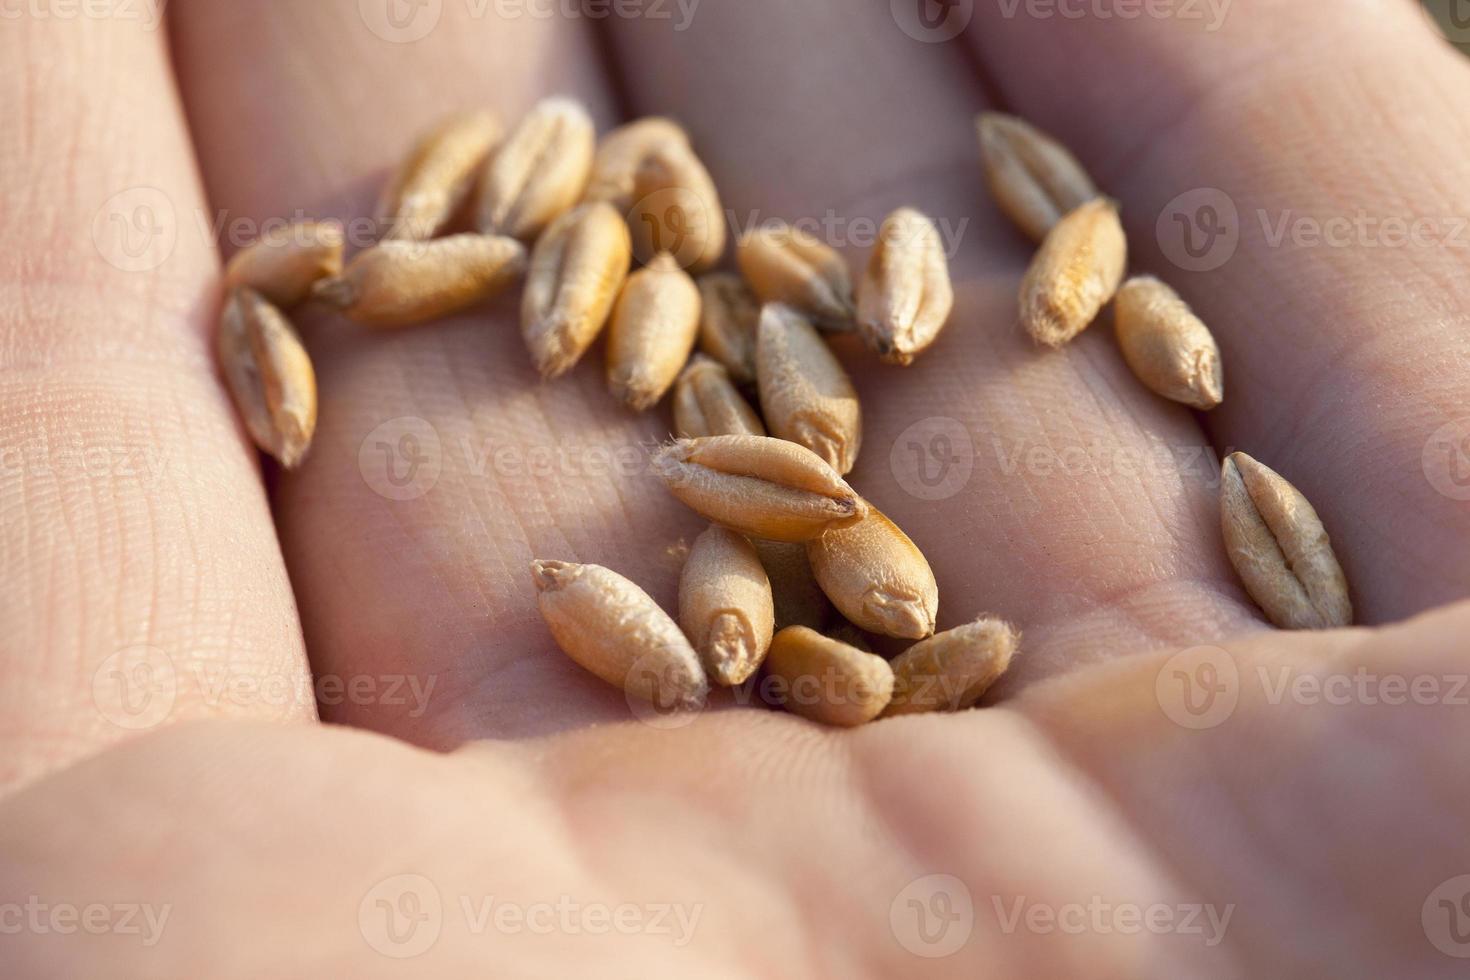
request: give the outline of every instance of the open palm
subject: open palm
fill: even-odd
[[[1457,479],[1470,365],[1456,215],[1466,214],[1467,70],[1408,0],[1366,0],[1330,19],[1309,4],[1240,0],[1211,16],[1063,17],[1046,4],[976,4],[960,36],[878,0],[714,0],[595,22],[450,0],[384,15],[384,2],[197,2],[170,12],[169,32],[124,17],[9,21],[0,112],[18,131],[0,178],[5,344],[0,542],[5,563],[0,945],[18,975],[908,975],[1450,975],[1470,949],[1463,745],[1466,606],[1379,631],[1287,636],[1266,628],[1229,571],[1216,522],[1215,454],[1242,447],[1296,482],[1324,516],[1366,624],[1397,622],[1470,594],[1469,494]],[[646,472],[647,449],[668,434],[667,416],[628,417],[608,398],[596,355],[559,383],[537,382],[511,304],[389,336],[326,317],[302,321],[322,382],[322,422],[310,460],[266,494],[209,359],[219,259],[269,217],[362,217],[412,135],[448,111],[490,103],[509,118],[555,90],[584,98],[605,123],[658,111],[685,123],[740,228],[772,216],[813,222],[857,264],[884,214],[911,203],[955,235],[956,314],[937,346],[906,371],[843,349],[866,407],[865,451],[850,479],[926,550],[941,584],[941,628],[993,611],[1025,630],[1024,653],[987,711],[889,721],[839,735],[763,710],[712,711],[673,731],[631,720],[625,699],[557,654],[534,608],[531,556],[606,563],[672,605],[681,549],[700,527]],[[1030,250],[983,194],[970,117],[991,104],[1014,109],[1063,137],[1122,206],[1138,266],[1171,281],[1218,334],[1226,364],[1226,404],[1205,421],[1142,390],[1100,327],[1060,353],[1038,352],[1015,326],[1015,289]],[[91,931],[5,912],[29,904],[169,909],[152,942],[120,925]],[[1392,245],[1384,217],[1421,221],[1431,231]]]

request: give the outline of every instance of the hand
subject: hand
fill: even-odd
[[[1465,67],[1408,4],[1382,0],[1329,22],[1303,5],[1237,0],[1216,32],[1186,18],[1074,19],[980,5],[965,37],[943,46],[910,38],[884,5],[747,3],[698,6],[692,20],[549,21],[450,2],[423,41],[393,44],[351,3],[195,4],[173,11],[173,53],[188,124],[133,108],[168,103],[162,35],[119,20],[22,19],[3,37],[13,74],[0,118],[21,120],[22,165],[1,172],[12,259],[7,420],[15,444],[45,451],[5,482],[7,782],[15,791],[0,813],[0,895],[58,905],[136,903],[170,911],[152,946],[118,926],[96,936],[28,924],[11,938],[19,975],[305,972],[384,975],[438,924],[437,941],[412,963],[432,976],[500,972],[959,974],[1424,975],[1454,970],[1463,848],[1455,680],[1467,606],[1376,634],[1286,635],[1267,630],[1239,587],[1218,544],[1213,452],[1243,447],[1293,480],[1323,513],[1365,624],[1392,622],[1465,596],[1467,514],[1424,454],[1468,394],[1451,217],[1462,210]],[[992,709],[834,734],[758,710],[713,712],[672,733],[629,722],[625,700],[556,654],[533,607],[530,556],[603,561],[672,603],[678,563],[666,550],[700,527],[627,457],[667,434],[663,415],[628,419],[607,398],[595,353],[572,378],[536,384],[515,326],[514,305],[388,336],[327,319],[303,321],[322,382],[322,427],[307,467],[276,485],[274,524],[206,352],[217,299],[213,220],[367,215],[383,174],[417,131],[454,108],[493,102],[509,119],[549,90],[579,94],[609,125],[625,114],[672,113],[688,125],[740,229],[766,217],[813,218],[858,267],[864,220],[913,203],[956,234],[957,313],[939,346],[905,372],[845,350],[866,407],[866,448],[852,481],[924,547],[941,582],[943,626],[991,610],[1025,629],[1025,655]],[[1000,99],[1066,140],[1125,209],[1136,266],[1172,281],[1218,334],[1226,361],[1226,404],[1203,423],[1139,387],[1101,324],[1059,355],[1036,351],[1014,326],[1015,283],[1031,251],[992,209],[980,180],[969,117],[987,104],[982,76]],[[1187,273],[1154,226],[1176,196],[1214,187],[1238,210],[1239,247],[1220,268]],[[550,935],[481,918],[486,896],[517,909],[638,907],[637,934],[594,936],[557,918]],[[163,669],[173,700],[148,736],[127,742],[101,671]],[[1438,221],[1444,240],[1394,248],[1368,237],[1313,247],[1299,225],[1357,214]],[[433,486],[400,501],[373,457],[380,425],[419,418]],[[177,240],[154,269],[92,224],[111,215],[172,218]],[[74,441],[151,459],[146,475],[65,470],[57,449]],[[941,463],[935,430],[972,470],[948,498],[927,501],[916,466]],[[1361,667],[1378,693],[1317,700],[1281,678],[1356,676]],[[1433,703],[1388,704],[1388,677],[1437,681]],[[1127,908],[1166,910],[1168,929],[1127,932]],[[604,27],[627,105],[617,103],[593,36]],[[381,734],[315,727],[314,682],[327,720]],[[588,475],[597,451],[613,453],[611,473]]]

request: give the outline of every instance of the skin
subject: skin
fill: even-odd
[[[0,172],[1,444],[25,448],[0,479],[0,671],[0,916],[11,903],[147,903],[172,909],[159,939],[31,926],[0,935],[9,975],[284,976],[621,975],[1452,976],[1462,964],[1437,949],[1420,913],[1440,883],[1470,869],[1463,756],[1470,716],[1453,702],[1470,621],[1470,510],[1425,479],[1424,446],[1470,397],[1464,258],[1449,246],[1272,245],[1256,215],[1453,217],[1470,207],[1470,71],[1406,1],[1366,0],[1332,16],[1290,0],[1236,0],[1217,32],[1180,19],[1013,16],[979,3],[968,32],[949,45],[920,44],[896,29],[887,5],[767,0],[701,5],[686,32],[661,19],[495,21],[453,2],[423,41],[391,44],[364,27],[357,2],[195,2],[172,9],[166,31],[116,19],[21,16],[0,32],[0,113],[19,133]],[[529,557],[610,562],[673,609],[678,544],[702,527],[626,457],[588,455],[658,442],[669,421],[611,412],[596,355],[554,385],[540,385],[519,340],[513,301],[385,338],[315,314],[300,319],[319,372],[322,425],[302,471],[263,481],[209,359],[220,263],[254,236],[225,231],[221,250],[195,218],[361,217],[417,131],[486,98],[509,120],[551,91],[583,97],[602,127],[650,111],[683,119],[741,227],[753,214],[874,220],[905,203],[966,227],[953,261],[957,313],[934,349],[902,372],[838,345],[864,400],[867,447],[851,481],[925,549],[942,587],[941,629],[993,611],[1024,629],[1023,655],[981,712],[889,720],[843,734],[759,710],[708,711],[673,733],[631,719],[626,701],[555,651],[534,606]],[[1025,114],[1064,140],[1123,208],[1135,264],[1169,278],[1219,337],[1230,398],[1205,421],[1141,389],[1097,327],[1057,354],[1037,351],[1014,325],[1016,285],[1032,252],[985,197],[970,116],[989,104]],[[1333,534],[1364,628],[1332,634],[1281,634],[1266,627],[1227,567],[1216,522],[1214,452],[1243,447],[1300,486]],[[692,937],[472,927],[487,895],[499,902],[699,906]],[[1213,186],[1235,201],[1244,233],[1231,261],[1205,274],[1177,271],[1153,231],[1176,194]],[[111,195],[139,186],[180,231],[166,262],[144,271],[93,241],[93,221]],[[438,482],[416,500],[392,500],[372,489],[378,425],[411,415],[438,433]],[[1234,907],[1220,943],[1184,930],[1007,923],[1022,908]],[[969,481],[939,502],[916,492],[908,427],[941,416],[958,422],[974,451]],[[438,941],[412,960],[384,955],[375,927],[399,902],[404,873],[426,877],[444,903]],[[172,682],[169,709],[142,726],[114,700],[121,650]],[[913,899],[937,913],[968,894],[976,919],[959,950],[939,960],[910,926]],[[1236,705],[1211,728],[1178,722],[1184,679],[1208,680],[1199,646]],[[1355,678],[1360,670],[1386,685],[1315,700],[1280,678]],[[1432,703],[1388,704],[1390,675],[1438,684]],[[627,104],[612,103],[593,32],[604,31]],[[826,236],[860,270],[867,244],[845,223]],[[916,878],[954,875],[941,903]]]

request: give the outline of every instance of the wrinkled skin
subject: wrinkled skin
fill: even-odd
[[[1432,440],[1470,404],[1465,255],[1442,240],[1382,245],[1370,227],[1329,245],[1294,234],[1296,219],[1431,218],[1441,240],[1470,204],[1468,69],[1407,0],[1333,5],[1236,0],[1217,31],[1184,17],[1066,18],[977,3],[967,32],[947,45],[912,40],[880,0],[710,0],[685,18],[499,19],[452,1],[422,41],[392,44],[366,26],[373,3],[192,0],[155,31],[133,20],[21,15],[0,28],[0,117],[12,131],[0,170],[3,355],[0,627],[0,953],[7,976],[1457,976],[1461,953],[1470,796],[1464,779],[1470,515]],[[531,556],[612,564],[672,609],[679,543],[700,528],[645,472],[645,448],[668,434],[666,414],[629,418],[608,401],[597,350],[567,379],[541,386],[520,343],[513,302],[387,337],[318,315],[301,318],[323,389],[318,442],[299,474],[262,481],[207,354],[218,298],[214,220],[366,215],[397,154],[444,112],[490,102],[510,119],[553,90],[584,97],[602,126],[652,111],[683,119],[741,226],[771,216],[878,220],[900,204],[921,207],[954,234],[957,313],[934,349],[902,372],[840,344],[865,404],[865,450],[851,481],[925,548],[941,583],[941,627],[994,611],[1024,628],[1024,655],[982,711],[887,721],[842,734],[757,709],[710,711],[671,732],[633,719],[623,698],[558,655],[534,611]],[[1122,205],[1136,267],[1169,279],[1218,335],[1226,366],[1226,405],[1202,421],[1132,381],[1103,322],[1060,353],[1038,352],[1014,326],[1016,287],[1031,247],[995,213],[979,179],[970,116],[997,98],[1060,136]],[[1296,482],[1333,532],[1363,628],[1334,634],[1281,634],[1266,627],[1225,564],[1215,510],[1215,455],[1242,447]],[[1242,237],[1230,260],[1205,272],[1180,271],[1155,227],[1171,199],[1212,187],[1236,205]],[[139,917],[90,934],[48,914],[93,903],[169,910],[158,936]],[[557,903],[584,910],[636,907],[622,929],[492,916]],[[143,269],[109,235],[175,229],[166,258]],[[844,222],[821,233],[861,269],[864,229]],[[424,457],[394,498],[383,461],[411,451]],[[143,665],[161,702],[117,698]],[[223,257],[254,237],[225,223]],[[650,908],[677,904],[693,932]]]

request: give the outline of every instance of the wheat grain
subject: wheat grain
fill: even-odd
[[[724,211],[712,177],[692,149],[671,142],[655,147],[641,163],[635,175],[634,203],[628,215],[636,256],[645,261],[662,252],[672,254],[681,266],[695,273],[704,272],[717,264],[725,251],[727,236]]]
[[[610,391],[623,405],[637,412],[653,407],[673,385],[693,349],[698,332],[701,298],[696,284],[671,255],[662,252],[651,264],[628,277],[612,314],[607,348],[607,378]]]
[[[1000,113],[986,112],[976,119],[987,180],[1000,209],[1033,240],[1040,242],[1064,216],[1099,195],[1091,179],[1072,154],[1057,141],[1021,119]]]
[[[1076,209],[1061,220],[1047,236],[1021,283],[1020,297],[1021,322],[1029,334],[1039,342],[1056,348],[1070,341],[1089,326],[1118,289],[1127,265],[1127,242],[1114,202],[1099,198]]]
[[[1007,670],[1019,645],[1020,636],[1009,624],[990,617],[982,617],[969,624],[937,634],[916,644],[892,661],[895,682],[893,698],[883,715],[890,716],[935,711],[958,711],[972,707]]]
[[[696,354],[680,375],[674,387],[673,407],[675,434],[680,438],[696,438],[709,436],[742,434],[764,436],[766,431],[758,415],[736,388],[724,366],[702,354]]]
[[[811,323],[789,306],[770,303],[762,309],[757,336],[757,372],[759,396],[766,425],[772,434],[809,448],[845,476],[855,464],[862,444],[861,411],[857,394],[847,374]]]
[[[1142,276],[1129,279],[1118,292],[1115,303],[1115,329],[1122,353],[1134,374],[1151,390],[1165,398],[1205,411],[1215,408],[1223,401],[1223,373],[1219,349],[1209,329],[1171,288],[1153,277]]]
[[[713,680],[724,687],[743,683],[758,669],[770,646],[774,630],[774,610],[771,585],[756,550],[743,535],[714,524],[696,539],[681,574],[678,621]]]
[[[704,703],[709,686],[697,655],[678,626],[642,589],[624,577],[602,566],[536,559],[531,565],[540,611],[558,645],[577,664],[628,694],[666,709],[698,710]]]
[[[1222,527],[1228,556],[1250,594],[1276,626],[1287,629],[1329,629],[1352,625],[1353,612],[1346,580],[1318,514],[1304,496],[1279,474],[1243,453],[1236,452],[1223,461],[1221,492]]]
[[[885,361],[905,367],[931,346],[947,323],[954,306],[954,294],[942,240],[933,222],[924,214],[908,207],[895,211],[885,221],[859,290],[857,324],[865,343]]]
[[[782,541],[806,541],[829,529],[857,521],[865,511],[857,495],[825,461],[797,444],[767,437],[732,435],[677,441],[663,448],[651,459],[654,472],[678,499],[709,520],[756,537]]]
[[[259,448],[273,456],[288,470],[300,466],[310,447],[317,419],[317,390],[313,366],[300,340],[287,318],[260,294],[248,288],[238,288],[228,295],[216,341],[217,353],[224,378],[248,432]]]
[[[621,215],[605,202],[582,205],[558,218],[539,239],[532,254],[522,304],[522,332],[536,368],[547,379],[560,376],[576,364],[604,328],[630,269],[631,245],[628,229]]]
[[[616,128],[603,137],[595,156],[591,177],[583,198],[584,202],[607,202],[621,213],[628,213],[636,199],[636,183],[639,169],[650,155],[661,147],[670,146],[687,149],[690,145],[687,133],[674,121],[661,117],[646,117]]]
[[[756,539],[753,543],[771,582],[775,608],[775,625],[778,630],[794,624],[820,631],[835,619],[840,618],[814,577],[804,544]]]
[[[236,254],[225,267],[224,286],[226,292],[240,288],[249,288],[280,309],[288,310],[306,299],[317,281],[340,275],[342,270],[345,235],[342,225],[335,221],[303,221],[267,231],[258,240]]]
[[[451,117],[421,137],[384,190],[377,211],[385,240],[428,240],[438,235],[457,214],[472,192],[478,175],[503,132],[499,119],[493,112],[475,111]]]
[[[489,159],[481,177],[478,226],[482,233],[509,236],[532,243],[550,223],[577,203],[586,188],[592,168],[596,140],[594,124],[586,109],[574,99],[557,97],[538,102]]]
[[[738,274],[716,272],[703,276],[697,281],[703,298],[699,344],[702,351],[725,366],[736,384],[749,384],[755,381],[755,357],[756,335],[760,313],[760,303]]]
[[[817,581],[834,606],[852,623],[872,633],[916,640],[932,634],[939,605],[936,579],[923,553],[897,525],[869,503],[862,520],[829,530],[807,543],[808,558]]]
[[[894,684],[893,671],[885,659],[801,626],[793,626],[782,630],[773,640],[766,662],[768,675],[778,681],[770,687],[773,697],[789,711],[820,723],[845,727],[861,725],[879,716],[890,701]]]
[[[852,283],[846,263],[840,255],[811,235],[780,222],[772,222],[750,230],[740,238],[737,248],[738,263],[747,283],[763,303],[780,302],[800,310],[825,332],[851,332],[856,326]]]
[[[413,325],[447,316],[489,299],[518,279],[526,269],[525,248],[512,238],[467,233],[429,241],[386,241],[357,255],[337,278],[319,280],[313,290],[313,297],[358,322],[377,327],[399,327]]]

